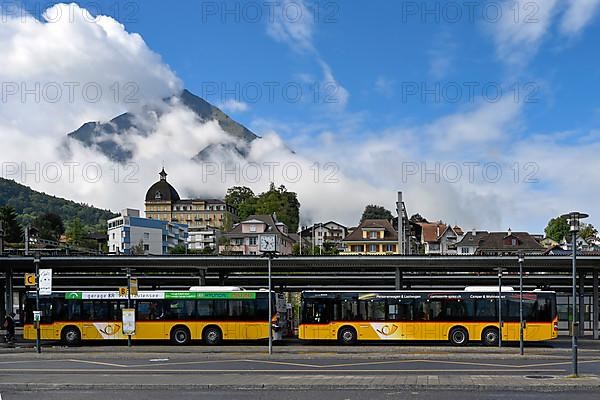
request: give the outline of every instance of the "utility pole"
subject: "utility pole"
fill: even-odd
[[[28,256],[29,254],[29,235],[30,225],[28,224],[25,228],[25,236],[24,234],[25,242],[25,256]]]

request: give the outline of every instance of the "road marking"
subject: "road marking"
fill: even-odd
[[[523,365],[522,367],[546,366],[569,365],[573,364],[572,363],[572,361],[567,361],[563,362],[554,362],[550,363],[532,364]],[[600,359],[597,359],[593,360],[588,360],[578,361],[579,364],[588,363],[596,363],[600,362]]]
[[[98,365],[109,366],[125,368],[127,367],[127,365],[123,365],[111,363],[94,361],[86,360],[68,359],[70,360],[65,360],[68,361],[80,363],[84,363]]]
[[[174,365],[181,365],[202,364],[215,363],[234,362],[238,362],[249,361],[245,359],[240,359],[232,360],[226,359],[228,360],[206,360],[198,361],[176,362],[170,362],[147,364],[148,363],[141,364],[137,364],[127,365],[126,368],[139,367],[155,367],[165,365],[173,366]]]
[[[314,373],[319,374],[331,372],[342,373],[356,372],[378,374],[384,372],[392,373],[407,372],[477,372],[481,373],[482,369],[380,369],[376,370],[370,369],[357,369],[353,370],[343,369],[338,369],[316,370],[312,371],[304,369],[287,369],[283,370],[279,369],[261,370],[235,369],[104,369],[100,370],[96,369],[54,369],[29,368],[16,370],[12,369],[0,369],[0,372],[42,372],[47,374],[51,374],[55,372],[66,373],[79,373],[83,372],[102,373],[160,373],[242,373],[250,374],[265,373],[288,373],[292,372],[309,374]],[[565,369],[532,369],[519,370],[525,372],[565,372]],[[487,369],[482,372],[515,372],[508,369]]]

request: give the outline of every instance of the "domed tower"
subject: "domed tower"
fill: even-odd
[[[145,213],[147,218],[169,221],[173,220],[173,214],[174,204],[180,200],[180,196],[173,186],[167,182],[167,174],[163,168],[159,173],[160,179],[149,188],[146,194],[145,201]]]

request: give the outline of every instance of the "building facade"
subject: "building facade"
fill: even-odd
[[[120,216],[107,221],[108,244],[109,254],[144,255],[164,255],[169,254],[170,249],[179,246],[185,246],[187,241],[188,231],[187,225],[145,218],[141,218],[139,210],[125,209]]]
[[[323,248],[325,244],[330,244],[339,250],[343,250],[343,241],[348,233],[348,227],[334,221],[330,221],[325,223],[316,223],[311,226],[304,228],[300,233],[301,238],[302,236],[303,241],[317,247]]]
[[[479,231],[473,230],[465,233],[462,239],[458,242],[457,247],[457,255],[474,255],[478,249],[479,243],[483,238],[490,233],[486,231]]]
[[[276,215],[253,215],[235,226],[230,232],[224,234],[223,236],[229,243],[219,246],[219,253],[233,255],[260,255],[259,244],[260,234],[275,234],[277,237],[277,246],[280,255],[288,255],[292,254],[292,248],[296,241],[289,235],[287,225],[277,220]]]
[[[479,240],[478,246],[475,254],[479,255],[496,256],[517,256],[520,251],[530,255],[543,254],[547,249],[542,246],[533,236],[526,232],[512,232],[510,229],[506,232],[490,232]]]
[[[218,238],[223,230],[230,228],[237,220],[235,209],[219,199],[181,199],[174,187],[167,182],[167,174],[163,169],[159,174],[160,178],[147,192],[145,199],[145,214],[146,218],[169,222],[173,222],[187,225],[190,233],[188,247],[197,250],[203,250],[208,247],[215,248]]]
[[[344,250],[339,254],[344,255],[374,255],[399,254],[398,249],[398,233],[393,227],[390,221],[382,219],[367,219],[361,223],[358,227],[343,240],[344,246]]]

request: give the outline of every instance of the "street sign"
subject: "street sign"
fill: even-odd
[[[41,320],[41,311],[33,311],[33,317],[34,315],[33,321],[39,323]]]
[[[135,335],[136,328],[135,315],[135,309],[131,308],[122,309],[122,315],[123,335]]]
[[[52,295],[52,269],[39,269],[39,295]]]
[[[127,296],[128,292],[128,289],[125,287],[120,287],[119,290],[119,296]]]
[[[138,294],[138,280],[139,279],[131,277],[133,278],[130,278],[130,284],[131,296],[137,296]]]
[[[26,273],[25,276],[25,285],[28,286],[35,286],[36,284],[36,277],[35,273]]]

